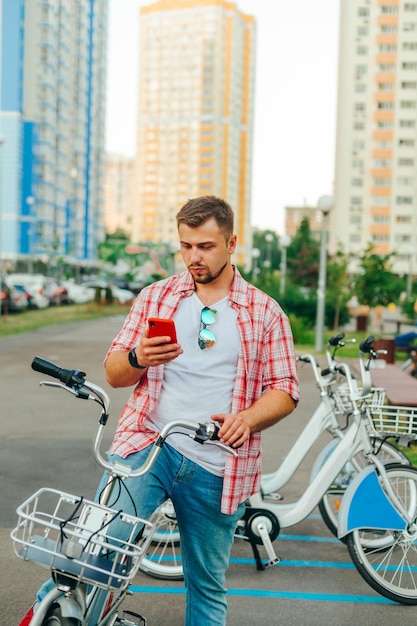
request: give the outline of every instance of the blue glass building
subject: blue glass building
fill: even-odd
[[[0,0],[0,27],[1,39],[0,62],[0,260],[4,262],[25,258],[42,258],[46,260],[60,257],[75,263],[95,260],[97,256],[97,245],[104,237],[103,204],[105,150],[104,146],[108,0]]]

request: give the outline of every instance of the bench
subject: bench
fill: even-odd
[[[417,406],[417,379],[413,377],[395,365],[386,363],[383,368],[375,367],[370,369],[372,384],[376,387],[383,387],[386,391],[386,398],[390,404],[398,406],[408,406],[413,407]]]

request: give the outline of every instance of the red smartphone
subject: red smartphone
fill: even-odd
[[[148,320],[149,332],[149,337],[169,336],[172,343],[178,343],[176,333],[175,322],[171,319],[155,318],[151,318]]]

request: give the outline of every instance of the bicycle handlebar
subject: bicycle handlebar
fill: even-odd
[[[86,374],[78,369],[71,370],[63,368],[38,356],[32,360],[32,369],[45,374],[59,380],[61,382],[43,381],[39,384],[63,389],[70,392],[78,398],[96,401],[102,408],[97,432],[93,446],[93,454],[96,462],[104,469],[121,476],[139,477],[149,470],[159,453],[166,439],[173,430],[180,428],[190,431],[190,435],[197,443],[214,445],[237,457],[237,451],[219,441],[218,434],[220,428],[214,422],[202,423],[196,423],[180,420],[169,422],[158,435],[148,457],[143,466],[134,471],[127,470],[127,466],[120,467],[111,463],[104,458],[100,450],[100,446],[109,414],[110,400],[104,389],[85,379]]]

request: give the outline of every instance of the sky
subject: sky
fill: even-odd
[[[235,4],[245,13],[255,16],[257,23],[257,43],[254,142],[252,185],[252,224],[262,229],[269,229],[284,235],[284,206],[289,205],[316,205],[320,196],[333,194],[337,85],[339,0],[235,0]],[[109,0],[109,29],[106,140],[106,151],[133,157],[135,151],[139,16],[139,6],[153,4],[148,0]]]

